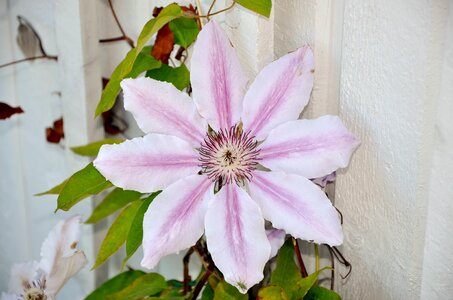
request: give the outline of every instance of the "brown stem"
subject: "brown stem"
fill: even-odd
[[[196,300],[199,294],[204,286],[207,282],[212,272],[210,269],[207,269],[204,274],[200,281],[198,282],[197,283],[195,287],[192,295],[191,300]]]
[[[193,253],[194,252],[194,248],[192,246],[187,252],[184,257],[183,260],[183,295],[187,294],[191,289],[189,283],[191,279],[189,273],[189,267],[190,257]]]
[[[331,264],[331,269],[332,267],[331,274],[331,280],[330,289],[333,290],[334,290],[335,274],[335,260],[334,256],[333,251],[329,246],[327,246],[330,254]]]
[[[207,13],[207,15],[211,15],[210,14],[216,2],[216,0],[213,0],[211,4]]]
[[[222,13],[231,9],[235,6],[236,2],[237,1],[233,0],[232,4],[230,6],[215,12],[207,15],[186,15],[186,17],[191,18],[208,18],[215,15]]]
[[[38,59],[45,59],[58,60],[58,56],[48,55],[40,55],[42,56],[38,56],[30,57],[26,58],[17,60],[7,63],[0,65],[0,68],[6,67],[12,65],[28,61],[30,61]]]
[[[301,274],[303,278],[307,277],[308,275],[305,265],[302,258],[298,244],[296,239],[292,237],[292,241],[297,259],[301,270]]]
[[[124,36],[120,36],[118,37],[112,38],[100,39],[99,42],[102,43],[107,43],[111,42],[122,41],[124,40],[129,41],[128,39],[129,38]]]
[[[112,0],[108,0],[108,3],[113,16],[118,27],[122,35],[123,39],[119,39],[121,40],[125,40],[133,49],[135,47],[133,42],[132,39],[127,36],[117,16],[116,12],[112,3]]]

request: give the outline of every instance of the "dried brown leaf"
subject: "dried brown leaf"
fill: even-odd
[[[53,127],[48,127],[45,129],[46,135],[46,140],[50,143],[54,143],[58,144],[64,136],[63,122],[63,118],[62,118],[55,120],[53,123]]]
[[[15,114],[17,114],[24,113],[23,109],[19,106],[15,107],[12,107],[6,103],[0,102],[0,120],[3,120],[8,118]]]

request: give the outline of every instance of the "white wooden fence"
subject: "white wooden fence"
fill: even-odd
[[[251,78],[265,65],[274,59],[307,43],[314,47],[316,62],[316,81],[311,102],[303,117],[313,117],[328,113],[339,114],[350,129],[360,137],[363,143],[353,157],[350,167],[340,173],[336,186],[335,201],[344,216],[345,243],[341,249],[353,265],[353,272],[346,281],[337,276],[336,285],[345,299],[453,299],[453,240],[453,186],[453,126],[450,120],[453,112],[453,2],[448,0],[427,1],[403,0],[364,1],[353,0],[275,0],[271,17],[268,21],[238,7],[221,18],[248,74]],[[32,195],[53,186],[84,165],[86,161],[72,154],[67,147],[88,143],[103,136],[99,123],[93,119],[93,112],[101,91],[101,76],[108,77],[129,47],[125,43],[99,44],[97,39],[117,36],[118,32],[105,0],[0,0],[0,64],[23,57],[15,42],[18,14],[26,17],[41,35],[46,52],[60,56],[58,62],[42,60],[0,69],[0,101],[22,106],[26,113],[0,123],[0,290],[6,289],[10,266],[15,262],[38,258],[40,243],[57,219],[68,216],[59,212],[54,216],[55,197],[36,198]],[[137,37],[141,27],[151,15],[152,7],[170,2],[163,0],[115,0],[114,4],[127,33],[133,38]],[[78,299],[109,274],[105,267],[95,274],[87,270],[70,282],[61,295],[61,299]],[[65,138],[62,146],[46,143],[43,129],[61,116],[65,119]],[[83,246],[91,261],[102,237],[102,228],[85,227]],[[169,258],[161,264],[159,270],[173,276],[178,275],[179,261]],[[92,206],[88,200],[78,205],[76,210],[87,217]],[[117,270],[117,266],[110,264],[110,274]],[[127,134],[137,134],[135,128]],[[202,1],[205,6],[211,1]]]

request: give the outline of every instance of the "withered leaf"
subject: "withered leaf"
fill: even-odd
[[[6,103],[0,102],[0,119],[3,120],[8,118],[15,114],[17,114],[24,113],[23,109],[19,106],[16,107],[12,107]]]
[[[170,55],[173,50],[174,44],[174,37],[173,33],[170,28],[168,23],[162,27],[157,33],[156,39],[153,47],[151,53],[152,56],[163,63],[168,64]],[[163,8],[164,7],[155,7],[153,10],[153,17],[157,17]]]
[[[152,49],[151,55],[155,58],[163,63],[168,64],[171,52],[173,51],[174,43],[174,35],[170,28],[168,24],[166,24],[158,31],[154,45]]]
[[[53,123],[53,127],[48,127],[45,129],[46,135],[46,140],[50,143],[54,143],[58,144],[64,136],[63,122],[63,118],[62,118],[55,120]]]
[[[46,54],[43,48],[41,40],[35,29],[33,27],[25,18],[21,16],[17,16],[19,24],[16,39],[18,45],[20,49],[23,53],[25,57],[33,57],[37,55],[46,55]]]
[[[116,115],[114,111],[112,110],[108,110],[110,111],[103,112],[102,115],[104,131],[109,134],[112,135],[116,135],[122,133],[123,133],[127,130],[128,126],[125,120]]]

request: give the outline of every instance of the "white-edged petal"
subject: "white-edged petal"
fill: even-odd
[[[160,194],[154,199],[144,216],[143,227],[143,244],[144,256],[141,265],[147,268],[153,268],[163,256],[181,251],[195,244],[199,238],[203,235],[204,229],[204,225],[203,221],[207,207],[207,199],[212,198],[213,190],[213,184],[206,176],[198,175],[192,175],[176,182],[169,186]]]
[[[131,112],[136,120],[140,128],[146,133],[157,133],[173,135],[181,138],[187,141],[194,147],[198,147],[205,137],[207,129],[207,123],[199,114],[196,109],[195,104],[189,96],[175,88],[172,84],[144,77],[135,79],[125,79],[120,83],[124,93],[124,101],[125,109]]]
[[[309,180],[299,175],[291,174],[287,174],[283,172],[271,172],[255,171],[252,179],[249,185],[250,195],[259,205],[262,211],[264,218],[272,222],[273,227],[283,230],[294,237],[322,244],[324,243],[333,246],[340,245],[343,241],[343,234],[339,216],[337,212],[323,191]]]
[[[64,257],[69,257],[73,255],[78,251],[77,246],[80,240],[81,226],[81,216],[76,215],[65,220],[59,221],[51,231],[43,243],[41,249],[41,259],[39,263],[39,268],[43,270],[47,274],[53,274],[59,266],[59,261]]]
[[[328,175],[339,168],[343,168],[348,165],[351,155],[359,144],[359,140],[346,128],[337,116],[326,115],[312,120],[299,120],[287,122],[279,126],[272,130],[267,138],[260,147],[260,163],[272,170],[278,170],[301,175],[307,178],[316,178]]]
[[[273,229],[268,229],[266,230],[266,234],[271,246],[271,250],[270,259],[277,255],[279,249],[281,248],[285,241],[286,234],[284,230],[283,230],[272,228]]]
[[[103,145],[100,150],[98,156],[93,163],[100,173],[116,186],[126,189],[134,190],[145,193],[160,190],[179,179],[198,172],[199,168],[198,154],[189,143],[177,137],[173,136],[158,134],[149,134],[145,136],[132,139],[116,145]]]
[[[77,248],[80,239],[81,227],[81,216],[77,215],[57,223],[43,243],[41,250],[41,260],[38,267],[46,273],[46,294],[53,299],[64,284],[82,268],[86,265],[87,261],[84,253]]]
[[[220,129],[228,128],[237,123],[240,119],[242,107],[242,102],[247,81],[243,73],[237,56],[226,35],[220,27],[215,21],[209,21],[200,33],[195,44],[191,61],[191,71],[190,76],[193,89],[193,97],[199,112],[208,122],[213,129],[217,131]]]
[[[256,136],[257,140],[263,140],[273,128],[284,122],[297,119],[304,107],[308,103],[313,84],[313,76],[312,72],[314,67],[313,53],[310,47],[306,46],[292,53],[286,55],[266,66],[258,75],[246,94],[244,99],[243,106],[242,119],[245,130],[250,131],[252,136]]]
[[[205,220],[205,232],[208,248],[215,264],[223,274],[226,281],[238,288],[239,292],[246,293],[249,288],[262,280],[264,267],[269,258],[271,248],[265,232],[264,222],[260,209],[257,205],[243,189],[234,184],[229,184],[224,186],[215,196],[208,209]]]
[[[39,267],[38,262],[30,261],[31,262],[20,263],[13,265],[11,269],[10,281],[9,282],[8,289],[10,293],[19,294],[23,292],[24,288],[31,284],[36,279],[38,267]]]
[[[56,295],[68,280],[72,277],[87,264],[87,260],[84,252],[80,250],[76,250],[72,255],[68,256],[64,256],[59,258],[57,266],[53,272],[47,276],[46,281],[46,293],[50,299],[55,299]]]

